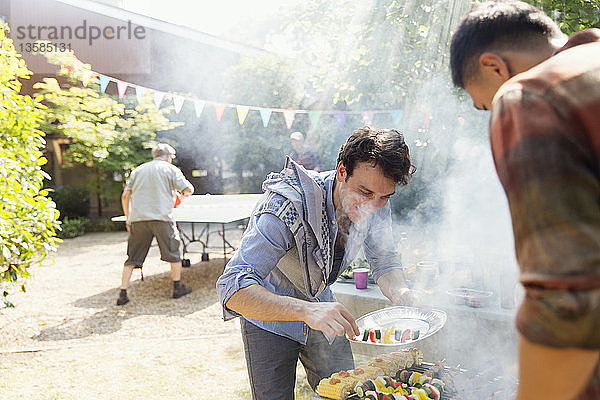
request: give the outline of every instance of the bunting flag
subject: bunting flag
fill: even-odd
[[[214,106],[215,108],[216,116],[218,122],[219,120],[219,123],[224,112],[225,106],[224,104],[217,103],[216,102]]]
[[[343,125],[345,121],[345,113],[343,112],[336,112],[333,114],[334,120],[335,118],[338,123],[338,128],[341,128]]]
[[[194,99],[194,106],[196,114],[197,117],[199,118],[203,111],[205,103],[206,102],[202,101],[196,99],[195,101]]]
[[[110,78],[107,76],[100,74],[99,75],[100,85],[101,93],[104,93],[106,89],[109,82],[110,82]]]
[[[239,124],[243,125],[250,110],[255,110],[259,111],[264,128],[267,128],[273,112],[282,112],[287,129],[291,129],[297,114],[302,113],[307,114],[313,128],[317,127],[322,114],[332,115],[337,122],[339,129],[343,127],[347,115],[361,115],[363,124],[372,124],[374,115],[384,113],[390,115],[395,126],[400,125],[403,115],[403,110],[336,111],[330,110],[317,111],[307,110],[294,110],[232,104],[224,104],[168,92],[164,92],[130,83],[111,77],[84,69],[82,83],[86,86],[93,73],[98,76],[100,83],[100,90],[103,94],[111,80],[116,82],[119,98],[123,98],[128,87],[131,86],[135,88],[137,100],[141,102],[147,90],[152,90],[155,107],[159,109],[165,97],[171,96],[176,112],[180,112],[186,99],[194,102],[194,107],[196,115],[199,119],[207,102],[215,107],[216,120],[220,122],[226,107],[236,108]],[[423,124],[428,129],[432,117],[426,111],[420,111]],[[70,73],[73,66],[64,66]]]
[[[117,87],[118,93],[119,98],[123,98],[124,95],[128,86],[128,83],[120,80],[116,80]]]
[[[272,109],[268,108],[259,108],[259,112],[262,120],[263,126],[264,127],[266,128],[268,125],[272,113]]]
[[[362,117],[362,122],[367,125],[372,125],[373,118],[374,114],[372,111],[365,111],[361,113]]]
[[[247,106],[237,105],[239,106],[236,106],[239,124],[242,126],[246,118],[250,108]]]
[[[390,114],[392,118],[393,123],[397,128],[400,124],[402,119],[403,111],[401,110],[393,110],[395,111],[391,111]]]
[[[141,103],[143,98],[145,94],[147,89],[144,87],[140,86],[136,86],[135,88],[136,92],[136,95],[138,103]]]
[[[320,118],[321,112],[319,111],[309,111],[308,114],[310,120],[313,127],[314,128],[316,128],[318,124],[318,122]]]
[[[287,129],[291,129],[291,127],[294,121],[296,112],[295,110],[283,110],[283,115]]]
[[[172,97],[175,108],[176,113],[178,113],[181,111],[184,101],[184,97],[181,97],[183,96],[173,94]]]
[[[153,97],[156,108],[160,108],[160,104],[161,104],[163,99],[165,95],[165,93],[157,90],[154,90]]]

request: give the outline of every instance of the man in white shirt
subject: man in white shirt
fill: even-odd
[[[178,191],[184,196],[190,196],[194,190],[192,185],[178,168],[172,165],[172,161],[176,154],[174,148],[165,143],[160,143],[152,150],[153,160],[139,166],[132,171],[121,196],[122,204],[129,234],[127,253],[128,257],[124,264],[122,279],[117,305],[123,305],[129,302],[127,294],[127,289],[134,267],[141,268],[148,252],[153,238],[156,237],[162,260],[170,263],[174,287],[173,298],[179,298],[192,291],[180,283],[181,269],[182,265],[179,248],[180,244],[179,232],[173,219],[173,210]]]

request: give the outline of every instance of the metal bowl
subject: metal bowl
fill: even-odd
[[[455,289],[451,289],[446,292],[449,297],[450,301],[455,304],[462,305],[466,305],[470,307],[478,308],[487,306],[491,297],[494,292],[477,290],[465,288],[457,288]]]
[[[419,330],[419,338],[408,340],[402,343],[397,342],[393,343],[377,343],[362,341],[360,337],[350,340],[354,342],[379,346],[388,346],[396,347],[400,346],[411,345],[432,335],[439,331],[445,325],[447,318],[445,311],[434,309],[425,309],[413,307],[401,306],[395,306],[382,309],[364,315],[356,320],[358,326],[362,333],[365,329],[378,329],[382,330],[394,328],[398,330],[410,329],[412,331]]]

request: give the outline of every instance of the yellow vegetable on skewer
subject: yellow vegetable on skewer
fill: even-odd
[[[392,344],[391,336],[393,333],[395,329],[395,327],[393,327],[390,329],[386,328],[384,332],[383,341],[383,343],[388,344]]]

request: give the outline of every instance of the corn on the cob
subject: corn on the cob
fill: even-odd
[[[317,387],[317,391],[319,396],[335,400],[346,400],[349,394],[348,383],[336,378],[322,378]]]
[[[375,366],[364,365],[360,365],[353,370],[349,372],[357,378],[363,381],[367,379],[373,379],[379,376],[385,375],[385,371],[381,367]]]

